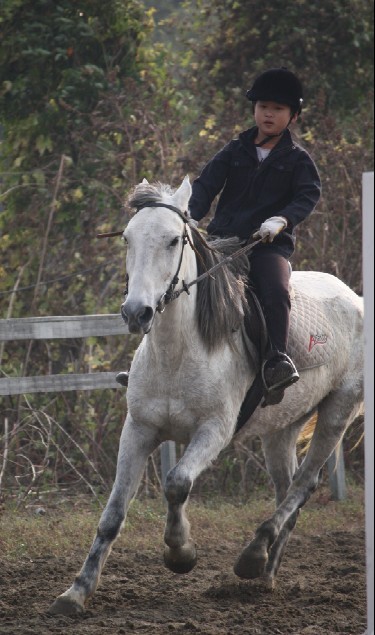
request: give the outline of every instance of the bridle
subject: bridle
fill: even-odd
[[[163,293],[156,306],[156,311],[159,313],[163,313],[167,304],[178,297],[184,291],[189,294],[189,285],[187,285],[183,279],[181,291],[175,292],[175,288],[179,281],[179,276],[182,263],[185,245],[189,243],[191,247],[195,250],[188,233],[187,226],[190,221],[189,217],[178,208],[172,205],[165,203],[146,202],[142,206],[142,208],[137,208],[136,212],[137,212],[146,207],[150,207],[154,208],[159,207],[164,207],[176,213],[184,223],[184,228],[182,236],[182,246],[177,269],[166,291]],[[128,294],[128,273],[126,276],[125,298]],[[110,235],[119,235],[119,233],[115,232]]]
[[[182,287],[178,290],[174,290],[179,281],[179,276],[182,263],[185,245],[189,244],[198,257],[200,257],[188,233],[187,228],[191,220],[188,215],[175,206],[160,202],[145,202],[141,207],[137,208],[137,212],[146,207],[153,207],[151,208],[164,207],[176,213],[184,223],[184,230],[182,236],[182,246],[177,269],[167,290],[163,293],[156,306],[156,312],[163,313],[167,304],[176,299],[184,292],[190,294],[189,288],[209,276],[212,277],[212,273],[219,268],[231,262],[235,259],[251,251],[254,246],[260,243],[263,239],[259,239],[251,243],[247,241],[244,246],[232,254],[226,257],[192,281],[187,283],[182,279]],[[123,231],[117,231],[97,235],[97,238],[110,237],[123,235]],[[206,248],[213,250],[203,237],[199,231],[196,232],[199,238]],[[124,295],[128,296],[128,274],[126,274],[126,283]]]
[[[188,288],[184,280],[182,280],[182,289],[176,296],[175,288],[179,281],[179,276],[182,263],[185,246],[188,242],[193,248],[187,229],[189,221],[187,214],[182,212],[179,208],[165,203],[154,203],[145,205],[145,207],[164,207],[178,214],[178,216],[184,221],[184,230],[182,236],[182,246],[179,260],[176,272],[168,288],[165,293],[163,293],[156,306],[156,311],[159,313],[163,313],[167,304],[168,304],[177,297],[184,291],[189,294]]]

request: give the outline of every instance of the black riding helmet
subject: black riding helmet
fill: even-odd
[[[251,89],[247,91],[246,96],[250,101],[254,103],[258,101],[272,101],[290,106],[293,114],[300,114],[302,109],[303,97],[303,89],[300,81],[295,74],[284,67],[279,68],[274,68],[264,72],[256,78]]]

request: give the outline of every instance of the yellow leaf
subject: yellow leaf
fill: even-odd
[[[81,188],[79,187],[80,188],[76,188],[73,192],[73,199],[78,202],[79,201],[84,197],[84,194]]]
[[[303,140],[308,142],[312,142],[314,138],[311,130],[309,130],[303,135],[302,136]]]

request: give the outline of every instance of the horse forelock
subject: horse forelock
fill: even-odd
[[[156,184],[142,183],[138,184],[131,192],[127,200],[127,204],[137,212],[139,210],[145,207],[159,203],[171,201],[174,191],[170,186],[159,182],[155,183]]]
[[[197,296],[197,312],[198,328],[202,339],[208,350],[213,350],[225,342],[231,343],[233,339],[233,333],[239,329],[247,309],[247,303],[245,294],[246,286],[246,276],[249,266],[247,256],[234,259],[230,265],[226,264],[216,270],[212,276],[208,276],[198,283]],[[198,253],[197,258],[198,276],[205,272],[219,262],[225,257],[233,253],[241,247],[238,238],[222,239],[209,238],[207,247],[200,238],[197,230],[193,230],[193,236],[194,246]]]

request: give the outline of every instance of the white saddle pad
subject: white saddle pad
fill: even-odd
[[[329,361],[333,353],[335,346],[335,338],[333,329],[322,309],[321,305],[316,298],[312,299],[301,291],[293,289],[291,296],[292,307],[290,317],[290,328],[288,349],[288,353],[294,362],[298,370],[303,370],[323,365]]]

